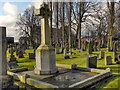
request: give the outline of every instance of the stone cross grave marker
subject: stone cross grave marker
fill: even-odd
[[[111,65],[112,64],[112,60],[111,56],[105,56],[105,65]]]
[[[54,73],[56,73],[58,71],[56,66],[55,55],[55,50],[51,45],[50,47],[50,42],[49,37],[50,39],[49,34],[49,24],[48,19],[52,12],[49,10],[48,5],[44,4],[42,4],[40,8],[41,9],[37,9],[36,13],[39,17],[40,15],[41,21],[41,45],[37,48],[36,53],[36,64],[35,68],[34,73],[39,75],[44,74],[49,74],[47,75]]]
[[[13,81],[11,80],[13,80],[11,76],[7,75],[7,65],[6,52],[6,43],[7,45],[6,40],[6,28],[4,27],[0,27],[0,90],[2,90],[2,88],[6,88],[13,85]]]
[[[89,56],[87,59],[87,67],[90,68],[97,68],[97,56]]]
[[[36,13],[39,17],[40,15],[41,21],[41,31],[42,29],[41,34],[41,44],[44,45],[49,45],[50,44],[49,39],[49,22],[48,21],[49,15],[50,17],[52,12],[49,10],[48,5],[44,4],[42,4],[39,10],[38,8],[36,11]]]

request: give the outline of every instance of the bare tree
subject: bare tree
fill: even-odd
[[[31,42],[31,46],[34,42],[34,38],[35,34],[38,30],[38,27],[40,30],[40,19],[37,15],[36,17],[35,8],[36,7],[33,7],[26,9],[23,14],[19,14],[19,18],[18,16],[19,20],[20,21],[16,22],[16,24],[19,28],[16,30],[19,31],[19,35],[27,37],[29,37],[29,38]]]

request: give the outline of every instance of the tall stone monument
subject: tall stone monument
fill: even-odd
[[[44,74],[49,74],[56,73],[58,70],[56,66],[55,55],[55,51],[54,47],[50,46],[50,42],[49,37],[50,39],[49,34],[49,26],[48,19],[52,12],[49,10],[48,5],[44,4],[42,4],[40,8],[41,9],[37,9],[36,13],[39,17],[40,15],[41,21],[41,45],[37,48],[36,53],[36,66],[34,72],[34,73],[39,75]]]
[[[7,65],[6,52],[6,28],[4,27],[0,27],[0,90],[4,88],[11,88],[9,87],[13,85],[12,76],[7,75]]]

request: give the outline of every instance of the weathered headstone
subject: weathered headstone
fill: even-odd
[[[91,44],[91,48],[93,52],[94,50],[94,41],[92,39]]]
[[[17,64],[17,61],[14,55],[14,51],[15,52],[13,48],[14,47],[12,43],[11,48],[10,56],[9,61],[10,62],[16,62]]]
[[[111,65],[112,64],[112,60],[111,56],[105,56],[105,65]]]
[[[6,28],[4,27],[0,27],[0,90],[2,90],[4,88],[11,88],[9,87],[13,85],[13,80],[12,76],[7,75],[7,65],[6,52],[6,42],[7,44],[6,39]]]
[[[105,53],[102,51],[100,51],[100,54],[99,59],[104,59]]]
[[[90,40],[89,42],[88,49],[88,53],[91,54],[92,54],[92,45],[90,44],[92,44]]]
[[[87,67],[90,68],[97,68],[97,56],[89,56],[87,59]]]
[[[29,59],[35,59],[35,53],[29,53]]]
[[[94,51],[97,51],[97,42],[95,42],[94,49]]]
[[[15,52],[13,49],[13,45],[11,45],[11,53],[8,63],[8,70],[13,72],[24,71],[29,69],[26,67],[22,67],[18,66],[17,61],[13,53]]]
[[[67,54],[66,47],[64,50],[64,59],[69,59],[70,58]]]
[[[84,50],[85,52],[87,48],[87,41],[85,41],[85,44],[84,47],[85,45]]]
[[[84,51],[84,42],[82,42],[81,45],[81,51]]]
[[[117,48],[117,42],[115,40],[113,47],[113,62],[114,62],[118,61],[117,52],[116,54]]]
[[[119,61],[118,60],[117,53],[115,52],[113,52],[113,62]]]
[[[109,53],[110,49],[110,39],[108,39],[107,44],[107,50]]]
[[[55,53],[58,54],[59,52],[59,44],[57,43],[55,47]]]
[[[41,20],[41,45],[37,48],[36,53],[36,66],[34,72],[34,73],[39,75],[42,74],[49,74],[56,73],[58,70],[56,66],[55,57],[55,50],[51,45],[50,47],[49,32],[49,26],[48,19],[52,12],[49,10],[48,5],[44,4],[42,4],[40,8],[41,9],[37,9],[37,15],[40,16]]]
[[[20,58],[24,58],[24,56],[22,50],[19,50],[18,53],[18,57]]]

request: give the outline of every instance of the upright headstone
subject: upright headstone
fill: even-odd
[[[108,37],[107,46],[107,50],[109,53],[110,49],[110,39]]]
[[[91,44],[92,51],[94,51],[94,41],[92,39]]]
[[[16,62],[17,64],[17,61],[14,55],[15,50],[14,49],[13,50],[14,46],[15,45],[11,44],[11,50],[10,55],[9,62]]]
[[[89,42],[88,49],[88,53],[91,54],[92,54],[92,45],[90,44],[92,44],[90,40]]]
[[[94,49],[94,51],[97,51],[97,42],[95,42]]]
[[[58,54],[59,52],[59,46],[58,42],[55,46],[55,53]]]
[[[82,42],[81,45],[81,51],[84,51],[84,42]]]
[[[97,68],[97,56],[89,56],[87,59],[87,67],[90,68]]]
[[[2,90],[2,88],[8,88],[13,85],[13,80],[12,76],[7,75],[7,65],[6,52],[6,42],[7,44],[6,39],[6,28],[4,27],[0,27],[0,90]]]
[[[16,72],[28,70],[28,68],[26,67],[20,67],[17,63],[17,61],[13,53],[16,51],[13,49],[13,45],[11,45],[11,53],[8,63],[8,70],[14,72]]]
[[[112,64],[112,60],[111,56],[105,56],[105,65],[111,65]]]
[[[118,60],[117,53],[116,54],[117,48],[117,42],[114,42],[113,49],[113,62],[119,61]]]
[[[35,53],[28,53],[29,55],[29,59],[35,59]]]
[[[55,51],[54,47],[50,46],[49,33],[49,26],[48,19],[52,12],[49,10],[48,5],[44,4],[42,4],[40,8],[41,9],[37,9],[37,15],[40,16],[41,20],[41,45],[37,48],[36,53],[36,66],[34,72],[34,73],[39,75],[42,74],[49,74],[56,73],[58,70],[56,66],[55,55]]]
[[[86,52],[87,46],[87,41],[85,41],[85,47],[84,48]]]
[[[18,51],[18,57],[20,58],[24,58],[23,50],[21,45],[20,44]]]

